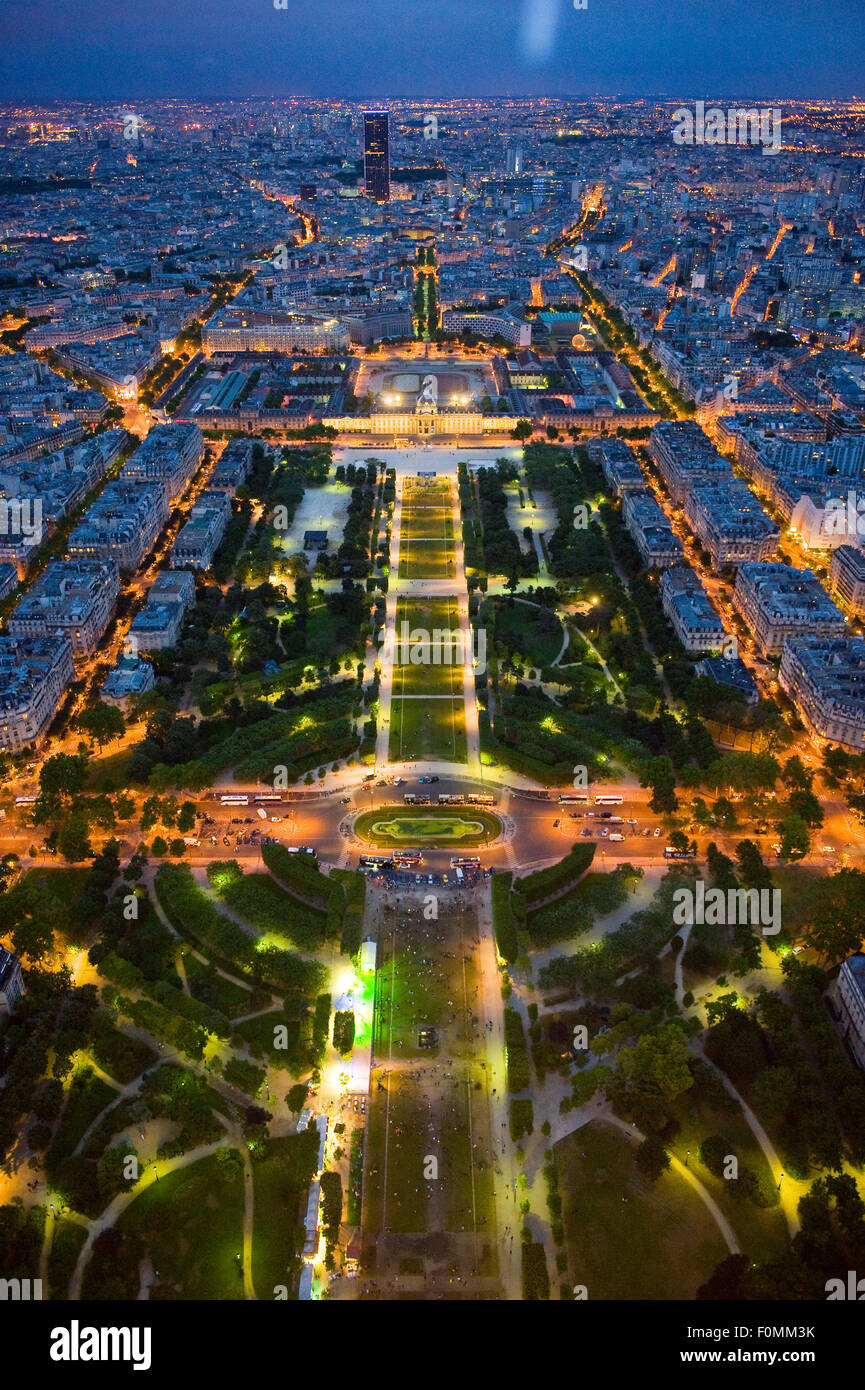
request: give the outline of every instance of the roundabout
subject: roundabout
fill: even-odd
[[[460,807],[448,808],[435,806],[427,809],[420,807],[385,807],[360,813],[354,823],[353,830],[355,835],[371,844],[395,847],[421,844],[431,848],[466,848],[489,844],[498,839],[502,832],[501,819],[485,809],[477,807]]]

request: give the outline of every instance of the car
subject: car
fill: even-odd
[[[351,805],[351,797],[344,797],[340,799],[340,804],[345,805]]]
[[[559,828],[560,824],[560,820],[556,819],[553,823],[553,828]]]
[[[393,780],[393,786],[400,786],[405,784],[405,779],[396,776]]]
[[[659,838],[662,833],[662,827],[656,826],[653,833],[654,838]]]
[[[609,833],[608,827],[602,827],[600,833],[601,837],[607,837]]]
[[[223,839],[223,844],[226,846],[230,845],[230,841],[228,836],[224,834]]]
[[[217,836],[211,835],[210,838],[210,842],[215,846],[218,842]]]
[[[438,775],[433,775],[428,778],[430,783],[438,783],[440,779]]]
[[[582,834],[583,837],[591,837],[593,832],[591,827],[587,827],[583,829]]]
[[[651,836],[652,832],[650,827],[645,827],[642,833],[645,838]]]
[[[422,784],[430,783],[433,779],[429,776],[424,775],[419,778],[419,783]]]
[[[271,822],[276,823],[281,823],[283,817],[279,816],[271,816]]]

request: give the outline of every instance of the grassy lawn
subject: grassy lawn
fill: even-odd
[[[555,1148],[562,1198],[570,1283],[586,1285],[590,1300],[692,1300],[699,1286],[729,1252],[713,1218],[685,1179],[669,1171],[652,1186],[639,1175],[634,1160],[636,1145],[613,1127],[594,1121],[558,1142]]]
[[[160,1272],[157,1286],[151,1289],[151,1297],[179,1300],[228,1300],[244,1298],[241,1264],[236,1257],[242,1252],[243,1170],[239,1156],[225,1150],[226,1159],[214,1154],[153,1184],[130,1205],[117,1222],[118,1228],[145,1241],[153,1267]]]
[[[298,1252],[295,1242],[304,1239],[297,1229],[302,1217],[301,1198],[306,1196],[317,1159],[317,1138],[313,1128],[298,1135],[268,1140],[266,1158],[253,1164],[254,1200],[253,1233],[253,1282],[259,1299],[272,1299],[276,1285],[292,1285]]]
[[[418,543],[410,542],[404,537],[401,546],[399,569],[399,579],[445,579],[455,577],[455,561],[453,542],[443,540],[438,542],[425,541]]]
[[[527,664],[540,667],[550,664],[560,651],[564,636],[562,625],[554,612],[515,600],[512,607],[506,598],[485,601],[481,614],[481,627],[485,613],[494,605],[496,642],[510,653],[518,652]],[[569,660],[567,653],[563,660]]]
[[[427,1229],[428,1184],[423,1177],[424,1156],[429,1150],[428,1137],[418,1124],[418,1111],[415,1099],[401,1092],[399,1079],[392,1076],[389,1110],[389,1134],[387,1145],[386,1207],[385,1202],[385,1134],[388,1106],[385,1092],[375,1091],[368,1129],[366,1162],[367,1166],[364,1182],[364,1233],[367,1238],[375,1238],[385,1221],[387,1230],[400,1233],[423,1232]]]
[[[384,936],[381,942],[381,962],[379,972],[379,988],[375,1023],[374,1054],[385,1066],[387,1057],[409,1058],[438,1055],[438,1049],[418,1048],[418,1032],[421,1027],[438,1025],[446,1010],[447,999],[454,998],[453,990],[456,986],[421,964],[419,958],[398,947],[394,957],[390,937]]]
[[[422,699],[395,699],[392,703],[389,755],[392,760],[413,759],[421,760],[432,759],[465,762],[467,754],[463,699],[457,698],[436,700],[428,703]]]
[[[684,1163],[690,1149],[688,1161],[740,1237],[743,1247],[753,1259],[762,1260],[780,1256],[788,1247],[787,1229],[774,1181],[761,1148],[738,1108],[718,1110],[701,1097],[687,1095],[688,1103],[676,1106],[676,1114],[681,1126],[669,1150]],[[699,1160],[700,1145],[710,1135],[718,1135],[729,1141],[731,1151],[735,1151],[742,1163],[759,1174],[767,1189],[775,1198],[775,1205],[764,1209],[735,1196],[733,1184],[713,1175]]]
[[[452,512],[450,508],[441,506],[416,507],[403,504],[401,520],[401,541],[409,537],[420,540],[451,540],[453,536]]]
[[[447,846],[453,843],[457,848],[483,844],[498,837],[501,832],[501,823],[497,816],[482,808],[412,807],[414,806],[378,809],[362,813],[355,822],[354,831],[358,836],[376,844],[404,846],[414,841]]]

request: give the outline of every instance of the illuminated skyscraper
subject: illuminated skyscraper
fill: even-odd
[[[370,110],[364,112],[364,175],[366,195],[380,203],[387,203],[390,198],[389,133],[389,113],[385,110]]]

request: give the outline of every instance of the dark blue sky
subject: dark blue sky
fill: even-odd
[[[601,94],[786,97],[801,95],[847,97],[865,92],[865,0],[589,0],[585,10],[574,10],[573,0],[288,0],[286,9],[276,9],[272,0],[0,0],[0,100],[81,98],[118,100],[166,96],[211,97],[300,94],[362,98],[378,95]]]

